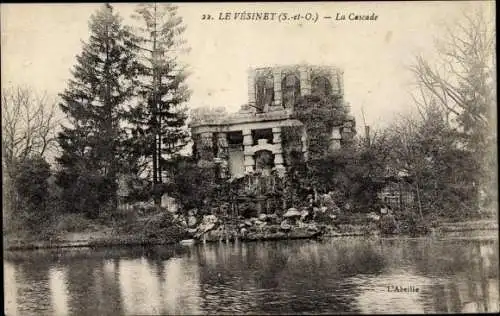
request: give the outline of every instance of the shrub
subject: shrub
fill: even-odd
[[[13,215],[19,223],[30,231],[35,232],[40,232],[50,220],[50,213],[48,212],[47,203],[49,200],[49,194],[47,181],[50,176],[50,165],[41,157],[32,157],[20,163],[17,167],[15,174],[14,185],[18,198],[18,203],[16,203],[16,211]]]
[[[83,214],[72,213],[70,214],[59,214],[54,217],[54,226],[53,230],[58,233],[71,232],[79,232],[86,231],[93,228],[96,225]]]
[[[398,224],[394,216],[392,215],[385,215],[380,218],[379,223],[379,228],[382,234],[393,234],[397,232],[398,228]]]
[[[428,233],[430,230],[430,221],[423,219],[419,216],[417,211],[412,209],[408,209],[400,214],[399,219],[400,217],[400,229],[402,233],[406,233],[412,235],[419,235]]]
[[[149,218],[144,225],[139,226],[135,229],[138,234],[144,238],[154,238],[174,241],[175,240],[180,240],[186,237],[186,233],[185,229],[176,223],[172,214],[168,211],[164,211]]]

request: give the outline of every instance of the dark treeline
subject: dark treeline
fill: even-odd
[[[67,87],[60,95],[59,107],[66,117],[57,134],[53,116],[43,112],[47,102],[39,102],[31,91],[25,89],[3,91],[2,106],[10,114],[1,124],[11,133],[2,134],[4,165],[8,171],[7,178],[10,190],[4,205],[9,211],[6,217],[19,220],[19,213],[41,214],[46,212],[80,213],[89,218],[95,218],[115,210],[119,202],[118,191],[120,181],[131,182],[138,190],[131,196],[153,198],[158,205],[162,194],[165,159],[178,153],[187,143],[189,134],[186,127],[187,111],[185,104],[191,94],[184,82],[187,74],[183,65],[177,60],[177,56],[186,49],[182,37],[185,27],[175,5],[151,3],[138,5],[133,17],[136,22],[133,26],[124,25],[122,19],[108,3],[91,16],[89,23],[90,36],[77,56]],[[59,148],[53,172],[44,161],[44,148],[49,144]],[[17,122],[20,109],[32,125],[24,126]],[[39,219],[32,218],[30,228],[35,230],[44,223]],[[47,186],[47,179],[54,189],[52,193]],[[20,189],[18,185],[29,183],[26,188]],[[152,185],[142,179],[152,179]],[[47,201],[56,201],[48,207]]]

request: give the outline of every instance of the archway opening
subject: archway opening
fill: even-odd
[[[297,100],[300,95],[300,80],[295,74],[291,74],[284,77],[282,81],[282,104],[284,108],[293,108]]]
[[[326,77],[322,76],[318,76],[312,80],[311,87],[311,94],[316,96],[323,97],[328,96],[332,94],[332,86],[330,82]]]

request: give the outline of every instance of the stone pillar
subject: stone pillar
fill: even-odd
[[[243,131],[242,129],[243,140],[243,144],[245,147],[249,147],[253,146],[253,139],[252,134],[250,129],[244,129]]]
[[[282,152],[276,152],[274,155],[274,164],[277,172],[280,177],[283,177],[285,174],[286,169],[285,169],[283,157]]]
[[[281,127],[274,127],[273,129],[272,127],[273,139],[273,144],[281,144]]]
[[[202,133],[201,134],[201,143],[203,147],[208,147],[212,148],[213,146],[213,133],[211,132],[204,132]]]
[[[281,140],[281,127],[274,127],[273,129],[272,127],[273,137],[273,144],[276,144],[277,149],[274,153],[274,164],[279,176],[284,176],[285,170],[284,161],[282,151],[283,150]]]
[[[248,104],[253,107],[255,106],[256,102],[256,96],[255,79],[256,73],[254,69],[250,69],[248,75]]]
[[[310,75],[308,67],[303,66],[301,67],[300,68],[300,90],[301,96],[308,95],[311,93],[311,86]]]
[[[229,174],[228,165],[228,160],[229,156],[228,147],[227,134],[225,133],[218,133],[217,136],[218,148],[217,157],[221,159],[220,166],[220,177],[223,178],[227,178]]]
[[[336,71],[337,83],[337,90],[339,95],[343,95],[344,87],[343,76],[343,72],[342,70],[338,70]]]
[[[281,82],[282,80],[281,69],[277,68],[273,68],[274,88],[274,106],[281,106],[282,104],[282,97]]]
[[[344,124],[343,129],[341,135],[343,140],[345,141],[349,141],[353,139],[354,135],[354,125],[352,121],[346,121]]]
[[[245,173],[249,173],[254,171],[255,161],[252,155],[245,155],[244,158]]]
[[[339,127],[334,127],[332,131],[332,134],[330,144],[330,149],[333,150],[337,150],[341,148],[341,136]]]
[[[243,136],[244,154],[244,159],[245,173],[254,172],[255,162],[254,158],[252,154],[248,154],[248,149],[253,146],[253,140],[252,136],[251,131],[250,129],[246,129],[242,131]]]
[[[351,110],[351,106],[349,102],[344,102],[344,110],[345,114],[349,114]]]
[[[213,155],[213,133],[211,132],[205,132],[201,133],[201,139],[200,143],[201,147],[199,150],[201,160],[211,160],[214,158]]]
[[[228,157],[228,147],[227,134],[225,133],[218,133],[217,136],[218,150],[218,154],[216,155],[220,158],[227,159]]]

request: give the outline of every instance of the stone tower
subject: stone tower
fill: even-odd
[[[338,150],[349,140],[355,135],[355,120],[350,114],[350,107],[344,100],[343,71],[335,67],[306,65],[289,65],[272,67],[250,69],[248,75],[248,103],[241,107],[240,111],[228,117],[201,120],[190,126],[195,144],[195,154],[200,161],[212,160],[221,166],[221,177],[236,177],[256,171],[265,171],[269,168],[284,172],[286,165],[284,157],[286,150],[282,135],[283,131],[290,128],[301,133],[300,142],[300,151],[305,159],[308,160],[308,145],[311,140],[307,133],[307,127],[297,117],[297,104],[305,98],[311,101],[311,106],[328,107],[335,107],[334,124],[326,131],[329,139],[328,149]],[[334,103],[320,102],[316,100],[335,100]]]

